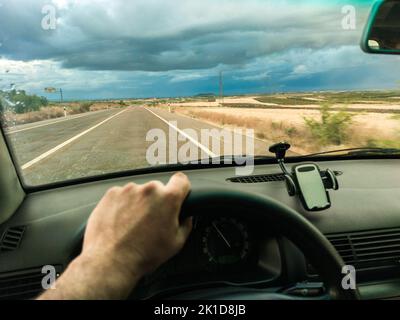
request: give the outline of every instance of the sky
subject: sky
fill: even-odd
[[[47,87],[62,88],[66,99],[100,99],[189,96],[204,93],[218,93],[219,72],[224,74],[224,90],[227,95],[278,92],[333,90],[365,90],[392,89],[398,87],[399,57],[364,54],[359,45],[364,26],[373,2],[369,0],[300,1],[296,0],[114,0],[0,0],[0,90],[9,88],[12,83],[17,88],[53,99],[58,97],[43,90]],[[354,24],[348,9],[349,5],[354,7]]]

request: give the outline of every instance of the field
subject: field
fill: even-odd
[[[297,153],[306,153],[332,149],[352,147],[400,147],[400,92],[396,91],[384,92],[358,92],[278,94],[269,95],[228,97],[212,102],[198,100],[189,102],[172,103],[168,104],[175,112],[224,127],[237,127],[254,129],[257,138],[261,140],[274,141],[286,140],[292,143]],[[332,123],[323,121],[328,114]],[[321,106],[327,108],[327,112],[322,115]],[[310,121],[317,123],[317,128],[313,127]],[[335,139],[334,130],[339,131],[336,135],[341,135]],[[344,116],[343,121],[336,119]]]

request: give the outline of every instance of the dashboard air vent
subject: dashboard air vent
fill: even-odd
[[[3,234],[0,241],[0,253],[2,252],[6,252],[16,250],[20,245],[23,235],[25,231],[25,227],[9,227]]]
[[[352,265],[358,270],[373,269],[383,269],[387,268],[400,267],[400,228],[394,229],[350,233],[345,234],[327,235],[327,237],[347,264]]]
[[[258,183],[269,182],[280,181],[284,181],[284,176],[281,172],[276,174],[255,175],[251,176],[240,176],[232,178],[227,179],[227,181],[234,183]]]
[[[255,175],[249,176],[239,176],[231,178],[228,178],[227,181],[234,183],[243,183],[247,184],[256,183],[261,183],[270,182],[283,181],[285,180],[284,175],[283,173],[276,173],[274,174]],[[334,171],[335,176],[339,176],[343,174],[343,172],[339,171]],[[321,173],[322,178],[324,179],[324,173]]]
[[[42,268],[34,268],[21,271],[12,272],[8,273],[0,273],[0,300],[19,300],[30,299],[34,298],[38,295],[43,291],[42,286],[42,279],[46,275],[42,273]],[[61,266],[55,266],[57,273],[60,273],[61,269]]]

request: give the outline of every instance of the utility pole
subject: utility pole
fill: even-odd
[[[220,100],[220,104],[223,104],[224,102],[224,94],[223,77],[223,73],[224,72],[220,71],[219,78],[219,90]]]
[[[62,88],[59,89],[60,93],[60,103],[64,102],[63,101],[63,93]]]

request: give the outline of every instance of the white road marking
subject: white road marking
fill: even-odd
[[[20,169],[25,170],[46,158],[61,149],[69,144],[85,135],[90,132],[119,115],[128,110],[129,109],[124,109],[126,110],[121,111],[114,115],[104,120],[92,127],[86,130],[66,141],[61,144],[42,154],[36,158],[23,165]]]
[[[214,153],[209,149],[205,146],[200,143],[195,139],[190,136],[183,131],[178,128],[169,122],[152,111],[145,107],[144,108],[166,124],[173,129],[183,136],[199,148],[206,153],[209,157],[213,158],[218,157],[218,155]]]
[[[70,117],[66,119],[58,120],[57,120],[43,124],[21,129],[11,130],[5,132],[6,135],[9,135],[21,132],[27,131],[33,129],[51,125],[56,124],[62,122],[68,121],[80,118],[86,116],[92,115],[94,114],[87,113],[86,114]]]
[[[263,140],[254,136],[252,136],[246,133],[242,133],[240,134],[234,131],[236,130],[229,128],[225,128],[219,125],[217,125],[214,123],[208,122],[205,120],[203,120],[203,121],[187,115],[183,114],[179,114],[180,116],[185,117],[194,121],[201,122],[205,123],[214,127],[218,128],[222,130],[227,130],[233,133],[233,134],[249,138],[255,140],[261,141],[262,142],[267,143],[267,141],[265,140]],[[220,141],[222,140],[217,137],[215,138],[219,139]],[[240,129],[242,128],[237,128]]]

